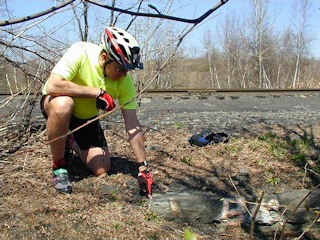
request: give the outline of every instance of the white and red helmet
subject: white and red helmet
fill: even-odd
[[[101,36],[100,46],[105,50],[106,50],[110,58],[120,63],[123,68],[128,70],[137,69],[143,69],[143,65],[140,61],[140,48],[138,43],[132,35],[125,31],[116,27],[105,27],[105,33]]]

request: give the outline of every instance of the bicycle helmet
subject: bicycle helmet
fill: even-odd
[[[137,42],[132,35],[125,31],[116,27],[106,27],[105,32],[101,38],[100,45],[108,54],[110,59],[115,60],[120,63],[123,68],[128,70],[137,69],[143,69],[143,65],[140,61],[140,48]]]

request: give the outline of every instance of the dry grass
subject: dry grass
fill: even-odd
[[[45,144],[44,134],[37,133],[32,135],[27,144],[11,156],[0,161],[1,184],[0,205],[1,239],[183,239],[183,234],[186,228],[198,235],[198,239],[248,239],[248,233],[242,230],[238,224],[230,225],[213,223],[207,225],[173,222],[161,218],[147,209],[147,200],[138,195],[138,186],[135,177],[135,165],[129,144],[125,142],[125,134],[116,127],[106,132],[112,156],[112,170],[108,176],[100,178],[94,177],[74,159],[70,166],[74,184],[74,193],[70,195],[57,194],[51,185],[51,165],[48,148]],[[152,163],[155,182],[155,193],[163,193],[175,191],[209,191],[223,195],[235,195],[236,191],[228,179],[237,175],[241,169],[247,169],[251,177],[250,187],[258,194],[260,190],[274,193],[295,189],[312,187],[313,183],[302,164],[291,159],[298,154],[297,146],[292,144],[294,139],[305,139],[310,140],[308,149],[303,151],[308,160],[308,167],[319,173],[318,151],[315,143],[319,140],[312,136],[319,136],[319,126],[297,126],[289,128],[262,125],[259,132],[247,132],[233,137],[229,143],[209,145],[203,148],[191,147],[187,141],[192,132],[180,126],[174,126],[158,131],[148,131],[145,135],[149,159]],[[273,143],[283,147],[278,149],[273,148]]]

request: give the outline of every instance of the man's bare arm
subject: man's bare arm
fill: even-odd
[[[81,86],[65,79],[61,75],[55,74],[50,74],[49,79],[48,85],[46,90],[48,95],[54,96],[58,96],[65,95],[73,97],[92,98],[93,98],[97,97],[100,93],[100,89],[95,87],[83,86]]]

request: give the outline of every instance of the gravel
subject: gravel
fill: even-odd
[[[298,94],[300,93],[286,94],[275,94],[261,95],[254,93],[249,94],[229,94],[224,95],[220,94],[181,96],[164,96],[142,97],[139,105],[138,114],[139,119],[142,125],[148,128],[159,129],[171,125],[179,127],[183,127],[187,126],[190,130],[195,132],[207,127],[219,131],[226,131],[234,133],[240,132],[244,129],[251,129],[258,128],[260,124],[273,125],[277,124],[284,126],[307,125],[319,124],[320,120],[320,93]],[[120,111],[119,111],[101,120],[103,126],[108,126],[109,122],[123,122]],[[43,124],[45,122],[37,103],[34,107],[32,116],[32,122]]]
[[[302,125],[310,125],[320,123],[320,94],[284,94],[282,95],[243,95],[217,96],[213,95],[204,97],[195,96],[191,96],[187,98],[177,97],[164,97],[142,98],[139,111],[139,118],[142,125],[153,128],[159,128],[169,125],[184,126],[188,126],[196,131],[205,127],[209,127],[217,130],[230,131],[235,132],[244,128],[253,128],[261,124],[272,125],[276,124],[285,126]]]

